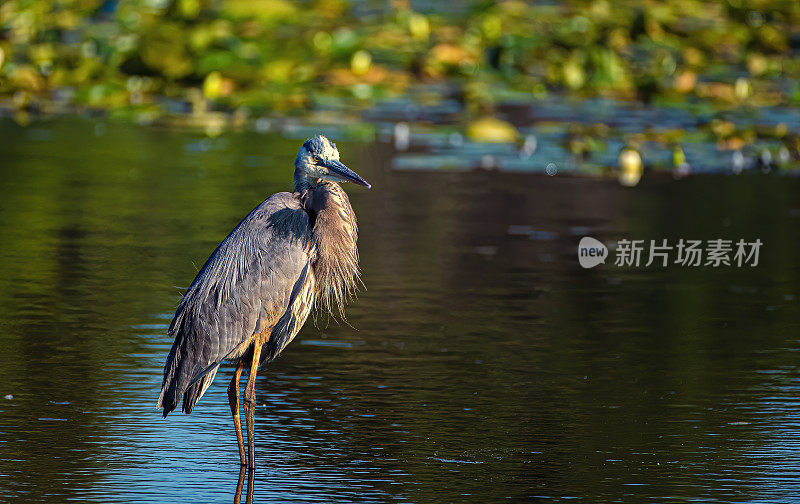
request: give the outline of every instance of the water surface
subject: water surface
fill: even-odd
[[[649,176],[634,190],[604,180],[478,171],[449,173],[392,171],[393,150],[385,144],[339,143],[343,160],[373,184],[373,190],[347,187],[359,220],[363,275],[367,288],[348,309],[349,325],[311,320],[278,360],[260,373],[258,382],[256,502],[469,502],[581,500],[587,502],[787,502],[800,493],[800,420],[798,370],[800,181],[787,177],[706,175],[679,180]],[[37,123],[25,128],[0,121],[0,349],[0,501],[231,502],[240,470],[225,389],[232,370],[225,367],[191,416],[173,414],[164,421],[155,409],[163,362],[171,342],[165,332],[180,296],[215,245],[253,207],[271,193],[289,188],[291,163],[299,142],[275,134],[231,133],[216,139],[154,128],[72,119]],[[574,251],[583,234],[611,242],[621,239],[760,238],[765,245],[757,268],[619,268],[610,263],[589,271],[579,268]]]

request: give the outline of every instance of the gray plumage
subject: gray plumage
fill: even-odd
[[[241,366],[250,364],[251,380],[259,364],[273,360],[297,334],[315,305],[331,312],[337,310],[342,316],[344,304],[355,291],[360,281],[358,263],[356,218],[346,194],[337,182],[351,181],[369,187],[365,180],[341,164],[336,146],[323,136],[316,136],[303,144],[295,161],[294,193],[278,193],[268,198],[249,213],[219,245],[206,262],[182,298],[167,333],[176,338],[165,364],[162,388],[158,403],[165,417],[176,408],[183,396],[183,412],[190,413],[212,381],[221,363],[225,361],[239,362],[237,373],[241,373]],[[238,423],[238,379],[237,375],[234,421]],[[248,391],[245,390],[245,410],[247,414]]]
[[[309,214],[303,209],[301,201],[291,193],[278,193],[269,198],[253,210],[226,238],[211,255],[181,300],[168,332],[176,338],[166,364],[162,404],[165,416],[176,407],[180,395],[191,386],[197,387],[200,380],[214,373],[223,360],[239,358],[235,350],[287,309],[291,293],[304,267],[311,261]],[[202,393],[193,391],[184,402],[183,412],[190,413]]]

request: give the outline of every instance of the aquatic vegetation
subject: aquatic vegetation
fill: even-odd
[[[632,142],[641,144],[643,164],[657,169],[700,172],[712,156],[691,146],[712,142],[717,156],[744,152],[747,166],[766,165],[792,170],[800,159],[797,110],[800,104],[800,4],[793,0],[756,0],[632,2],[576,0],[538,5],[517,1],[483,2],[419,12],[402,0],[386,6],[340,0],[321,0],[300,4],[283,0],[106,0],[64,0],[56,2],[9,0],[0,4],[0,108],[13,111],[18,122],[26,124],[32,115],[81,110],[102,111],[143,124],[152,123],[202,129],[209,137],[268,118],[303,117],[308,122],[351,130],[363,140],[382,128],[381,121],[408,122],[416,132],[421,124],[437,124],[468,142],[506,143],[515,146],[509,160],[492,153],[479,158],[479,167],[524,169],[517,150],[530,134],[548,144],[547,124],[561,123],[567,130],[550,139],[569,154],[557,171],[571,170],[579,160],[581,170],[592,173],[616,166],[619,150]],[[687,161],[676,164],[671,152],[680,150]],[[550,156],[547,163],[559,163],[546,148],[537,154]]]
[[[475,141],[481,142],[498,143],[514,143],[520,135],[512,124],[492,117],[485,117],[476,120],[467,125],[466,133],[469,138]]]
[[[412,83],[447,80],[464,87],[464,98],[470,106],[490,107],[499,89],[508,89],[540,95],[548,92],[666,100],[693,98],[724,104],[779,104],[797,101],[800,64],[797,57],[800,8],[794,1],[729,0],[724,2],[681,1],[612,3],[605,0],[583,0],[535,6],[515,1],[476,3],[462,12],[414,12],[403,1],[383,10],[339,0],[322,0],[302,5],[284,0],[246,0],[85,1],[37,2],[9,0],[0,7],[0,93],[18,107],[48,107],[47,101],[59,100],[96,107],[162,107],[158,96],[187,100],[190,89],[202,89],[204,96],[222,108],[241,106],[290,109],[317,102],[319,93],[365,103],[404,93]],[[488,94],[469,90],[469,86],[491,88]]]

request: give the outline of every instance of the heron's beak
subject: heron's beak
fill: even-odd
[[[326,165],[330,172],[343,180],[352,182],[370,189],[371,185],[356,173],[348,168],[342,163],[336,160],[330,160]]]

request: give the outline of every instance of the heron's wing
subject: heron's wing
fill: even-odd
[[[302,273],[295,284],[291,296],[287,309],[281,316],[272,328],[270,336],[262,349],[261,356],[261,363],[273,360],[295,337],[305,322],[313,306],[315,278],[310,262],[304,268]]]
[[[166,362],[159,407],[163,406],[165,415],[174,409],[185,389],[217,368],[223,359],[236,357],[255,334],[274,326],[289,307],[295,286],[314,255],[309,217],[299,202],[291,193],[277,193],[254,209],[220,244],[207,261],[181,300],[169,330],[175,341]]]

